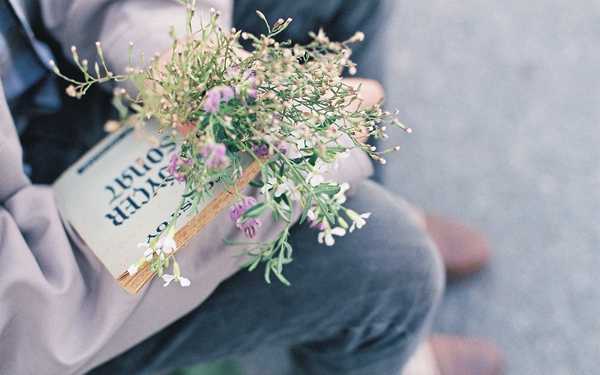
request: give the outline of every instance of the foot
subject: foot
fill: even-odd
[[[424,220],[426,231],[431,237],[436,244],[441,254],[448,278],[453,278],[465,276],[481,269],[486,266],[490,258],[490,247],[487,238],[477,229],[467,224],[439,216],[425,213]]]
[[[439,370],[439,375],[499,375],[503,373],[504,366],[501,352],[494,344],[480,339],[464,338],[454,336],[434,335],[429,338],[429,343]]]

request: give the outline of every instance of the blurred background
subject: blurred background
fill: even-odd
[[[499,345],[506,355],[507,375],[553,375],[598,374],[600,370],[600,0],[545,0],[400,1],[394,6],[389,26],[386,78],[388,103],[401,109],[400,119],[414,130],[411,135],[399,134],[402,150],[382,169],[383,184],[420,206],[473,222],[489,234],[495,251],[492,267],[475,277],[448,285],[446,297],[433,327],[438,331],[486,337]]]
[[[421,207],[472,222],[489,234],[495,250],[492,266],[475,276],[450,284],[434,325],[435,331],[484,337],[500,345],[506,356],[507,375],[563,375],[598,374],[600,366],[600,0],[529,0],[422,0],[418,1],[390,1],[386,35],[381,35],[379,52],[386,65],[387,107],[400,109],[399,119],[414,130],[412,134],[392,133],[389,148],[399,142],[401,148],[380,171],[380,179],[389,188]],[[277,374],[286,358],[276,349],[237,361],[206,367],[182,370],[180,374]]]

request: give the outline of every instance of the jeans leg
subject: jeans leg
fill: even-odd
[[[277,281],[266,285],[261,271],[241,271],[221,284],[213,294],[194,311],[135,347],[93,371],[94,374],[148,373],[201,363],[217,361],[276,346],[291,348],[295,374],[397,374],[426,333],[434,310],[441,297],[444,281],[443,267],[434,246],[413,220],[403,201],[372,181],[364,181],[356,185],[354,193],[347,201],[347,206],[360,213],[373,212],[363,228],[336,240],[334,246],[328,247],[317,243],[317,231],[303,224],[293,227],[291,240],[294,251],[294,261],[283,269],[292,286],[284,286]]]

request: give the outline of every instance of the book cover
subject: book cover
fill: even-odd
[[[153,273],[147,263],[133,276],[127,273],[127,268],[141,258],[143,252],[137,245],[141,243],[147,243],[165,229],[178,205],[184,189],[184,184],[177,183],[165,169],[174,153],[179,151],[179,146],[166,134],[158,134],[158,124],[151,121],[141,129],[126,128],[107,137],[88,152],[58,178],[53,187],[60,197],[71,225],[123,287],[131,293],[137,293],[152,278]],[[185,202],[177,222],[175,239],[179,250],[207,223],[235,197],[226,191],[221,183],[215,183],[211,189],[212,196],[210,201],[200,203],[196,212],[192,207],[192,202]],[[244,188],[259,171],[259,166],[248,154],[242,154],[242,165],[246,168],[242,178],[238,182],[238,189]]]

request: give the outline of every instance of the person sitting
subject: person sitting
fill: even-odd
[[[218,214],[178,257],[178,262],[188,264],[193,287],[171,289],[152,282],[142,293],[133,296],[124,291],[67,222],[61,206],[48,183],[102,136],[101,126],[109,113],[106,94],[98,92],[96,97],[77,104],[59,97],[59,84],[46,65],[52,52],[57,60],[66,60],[72,44],[90,56],[97,40],[102,40],[108,65],[115,71],[125,66],[122,46],[131,42],[150,54],[168,50],[172,42],[167,32],[169,25],[183,23],[186,9],[173,0],[126,0],[118,1],[0,0],[0,171],[3,177],[0,187],[0,332],[4,345],[0,345],[0,373],[121,374],[158,372],[193,364],[211,362],[282,344],[292,352],[294,372],[310,374],[398,374],[426,337],[444,289],[445,275],[464,275],[481,268],[489,260],[489,249],[483,236],[466,225],[415,212],[410,205],[369,178],[373,169],[365,154],[344,160],[332,177],[354,184],[346,205],[358,212],[372,211],[370,222],[357,236],[341,238],[324,252],[308,225],[298,224],[292,228],[291,243],[295,252],[294,263],[286,269],[293,286],[266,285],[260,273],[237,271],[241,260],[231,257],[240,251],[224,245],[213,233],[222,233],[227,214]],[[469,339],[434,336],[428,342],[442,374],[498,374],[502,361],[496,347]],[[227,1],[200,1],[195,5],[206,10],[211,5],[221,9],[224,26],[232,20],[232,4]],[[267,223],[261,229],[266,237],[277,225]]]

